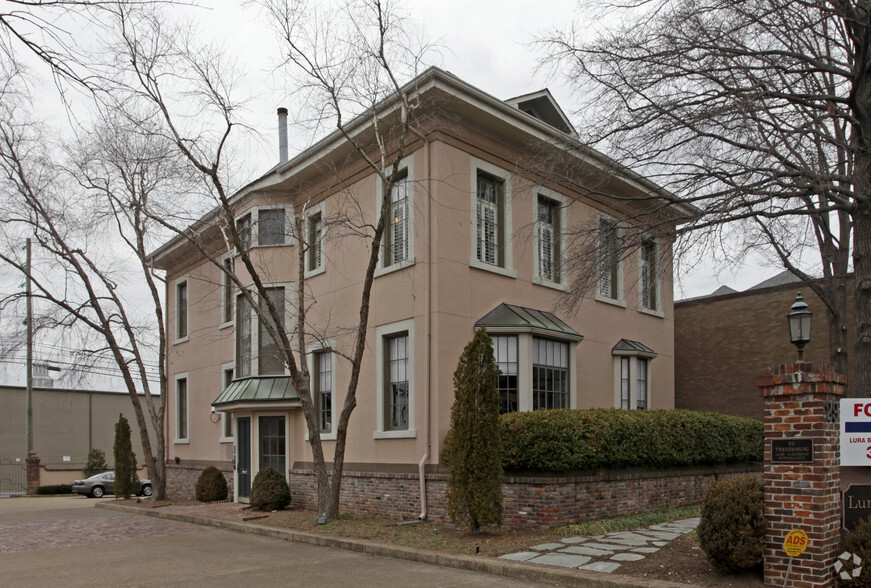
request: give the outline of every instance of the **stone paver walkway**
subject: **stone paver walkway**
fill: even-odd
[[[632,531],[616,532],[594,537],[566,537],[557,542],[535,545],[524,551],[504,555],[499,559],[610,573],[618,569],[623,562],[638,561],[655,552],[672,540],[695,529],[699,522],[699,518],[689,518],[655,525],[645,528]]]

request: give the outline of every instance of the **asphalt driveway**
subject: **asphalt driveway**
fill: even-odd
[[[173,521],[93,508],[97,500],[81,497],[0,498],[0,584],[5,587],[74,587],[106,584],[136,586],[335,586],[527,586],[531,584],[473,572],[414,562],[378,557]]]

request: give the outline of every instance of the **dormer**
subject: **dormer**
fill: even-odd
[[[547,88],[539,91],[509,99],[504,102],[510,105],[572,137],[577,138],[577,133],[560,107],[556,102]]]

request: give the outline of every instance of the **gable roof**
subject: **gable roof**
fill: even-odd
[[[506,100],[505,102],[565,133],[575,138],[579,137],[568,118],[548,90],[545,89]]]

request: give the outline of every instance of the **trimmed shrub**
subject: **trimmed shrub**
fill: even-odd
[[[258,472],[253,482],[250,498],[250,504],[255,510],[265,511],[280,510],[291,504],[291,495],[288,483],[285,476],[272,467],[267,467]]]
[[[659,468],[718,464],[749,461],[763,461],[763,424],[752,419],[714,413],[682,410],[621,410],[609,408],[582,410],[544,410],[504,414],[500,418],[503,446],[503,469],[515,472],[557,472],[638,467]]]
[[[37,494],[43,495],[72,494],[72,485],[68,484],[59,484],[57,485],[52,485],[40,486],[37,490]]]
[[[450,429],[443,454],[449,467],[447,487],[448,514],[453,522],[466,524],[472,534],[478,534],[482,525],[502,523],[503,513],[501,446],[499,419],[498,367],[495,362],[492,341],[482,327],[461,354],[454,376],[455,398],[451,411]]]
[[[700,544],[708,559],[716,567],[725,572],[751,569],[761,564],[763,560],[765,525],[763,509],[763,488],[761,482],[753,476],[747,475],[724,480],[714,485],[706,492],[701,509],[701,519],[698,530]]]
[[[201,472],[196,483],[195,490],[195,495],[197,500],[203,502],[210,502],[227,500],[228,494],[228,484],[222,472],[216,466],[209,466]]]
[[[106,460],[106,456],[104,451],[97,448],[92,448],[89,453],[86,464],[82,471],[85,478],[89,477],[96,474],[109,470]]]
[[[863,520],[850,532],[846,536],[844,540],[844,547],[845,551],[858,555],[862,561],[862,571],[857,579],[849,581],[839,580],[840,586],[861,587],[871,586],[871,566],[868,565],[871,560],[871,517]]]
[[[136,457],[132,447],[130,426],[123,414],[119,414],[119,419],[115,426],[114,459],[114,469],[115,473],[114,490],[115,496],[129,499],[131,495],[138,494],[140,485],[136,472]]]

